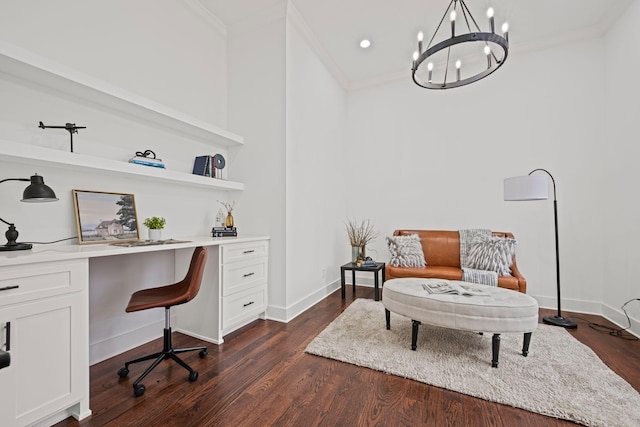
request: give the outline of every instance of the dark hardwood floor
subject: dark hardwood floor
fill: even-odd
[[[120,379],[116,373],[126,360],[156,351],[162,347],[161,338],[91,367],[91,407],[94,415],[79,423],[70,417],[57,426],[320,426],[542,426],[576,426],[573,423],[490,402],[368,369],[303,353],[306,345],[354,300],[348,289],[346,301],[341,301],[339,290],[287,324],[270,321],[257,321],[226,337],[223,345],[209,345],[209,356],[200,360],[196,351],[185,356],[185,360],[199,372],[199,379],[193,383],[188,382],[186,371],[173,362],[165,361],[145,379],[146,393],[140,398],[133,397],[131,384],[145,367],[131,366],[130,378]],[[570,317],[580,325],[572,334],[595,351],[603,361],[640,392],[640,342],[627,340],[597,331],[588,326],[588,321],[613,326],[601,317],[581,314]],[[199,340],[174,332],[174,346],[183,347],[207,344]],[[357,297],[373,298],[373,288],[357,287]],[[549,310],[541,310],[541,315],[554,314]]]

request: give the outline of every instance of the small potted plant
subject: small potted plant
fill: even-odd
[[[145,219],[143,224],[149,229],[149,240],[154,241],[161,240],[161,233],[166,223],[166,218],[153,216]]]

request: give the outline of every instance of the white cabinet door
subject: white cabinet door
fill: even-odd
[[[83,396],[83,371],[88,368],[82,359],[87,352],[81,324],[86,321],[82,302],[83,292],[68,295],[8,306],[0,309],[0,325],[2,332],[3,350],[8,343],[11,356],[11,366],[0,371],[0,426],[22,426],[27,425],[80,402]],[[7,343],[7,323],[10,328],[9,342]]]

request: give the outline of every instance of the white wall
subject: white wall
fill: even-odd
[[[61,63],[79,71],[221,127],[227,126],[225,39],[220,33],[181,1],[169,0],[112,0],[107,2],[75,0],[50,1],[46,0],[3,0],[0,5],[0,39],[25,48],[29,51]],[[74,116],[65,120],[76,120]]]
[[[66,0],[57,2],[37,1],[3,1],[0,5],[0,40],[66,67],[217,126],[227,127],[226,41],[224,35],[210,26],[181,2],[162,0],[95,2]],[[0,130],[2,139],[69,151],[69,134],[65,131],[43,130],[37,128],[38,120],[54,126],[70,122],[87,127],[74,136],[75,152],[125,161],[138,150],[153,149],[166,163],[168,169],[190,174],[194,156],[206,153],[228,151],[190,140],[179,134],[163,130],[81,100],[63,97],[52,88],[34,86],[0,72]],[[164,237],[208,234],[220,205],[215,200],[234,197],[228,193],[194,188],[186,184],[162,184],[105,173],[70,170],[61,167],[24,165],[20,163],[0,161],[0,179],[10,177],[27,177],[37,171],[54,190],[60,200],[54,203],[40,204],[25,204],[18,201],[26,184],[7,182],[0,187],[1,217],[15,222],[20,234],[19,241],[49,241],[76,235],[71,189],[134,193],[136,198],[138,221],[153,215],[166,217],[167,221]],[[130,293],[143,287],[171,283],[174,279],[174,262],[161,255],[155,260],[159,267],[150,272],[137,257],[127,258],[128,263],[113,269],[113,260],[92,260],[90,265],[92,282],[89,294],[91,302],[91,361],[97,361],[162,334],[162,309],[142,315],[125,314],[124,309]],[[232,160],[227,178],[235,179]],[[136,337],[133,342],[120,336],[128,334]],[[147,238],[145,228],[140,237]]]
[[[347,94],[326,68],[305,38],[304,24],[295,13],[288,13],[286,38],[287,46],[286,111],[287,123],[286,150],[287,178],[286,182],[287,252],[286,260],[287,272],[287,319],[292,318],[335,290],[339,274],[339,266],[347,260],[348,253],[343,230],[346,196],[349,190],[345,185],[347,181],[349,166],[344,156],[346,133],[346,112]]]
[[[429,91],[418,88],[409,78],[349,93],[347,157],[351,160],[351,181],[360,183],[359,190],[348,195],[349,215],[372,218],[381,234],[373,246],[380,260],[389,260],[384,238],[397,228],[441,229],[482,228],[513,232],[518,240],[518,264],[528,282],[528,293],[537,297],[544,306],[555,307],[555,264],[553,210],[552,201],[519,203],[502,201],[503,178],[528,174],[534,168],[545,168],[553,174],[557,182],[563,301],[566,308],[590,311],[598,308],[602,290],[603,266],[599,249],[604,211],[597,207],[602,190],[602,122],[604,93],[601,85],[593,84],[604,80],[603,61],[593,60],[604,55],[602,40],[595,39],[561,46],[543,51],[511,55],[507,64],[494,75],[476,84],[449,91]]]
[[[640,38],[640,29],[637,24],[640,20],[640,2],[635,0],[605,36],[605,55],[602,61],[605,65],[605,85],[606,130],[600,143],[606,147],[603,162],[607,172],[599,177],[603,182],[605,190],[597,206],[604,211],[606,232],[601,243],[603,253],[604,275],[602,286],[602,300],[605,305],[605,313],[622,325],[627,327],[627,320],[620,311],[620,307],[631,298],[640,298],[640,287],[637,282],[640,275],[640,250],[638,244],[640,240],[640,203],[637,196],[637,161],[640,156],[640,145],[638,141],[638,98],[640,94],[640,83],[637,78],[640,73],[640,57],[637,53],[637,42]],[[640,332],[640,302],[634,301],[625,308],[632,318],[635,332]]]
[[[286,171],[285,152],[286,136],[285,97],[286,89],[285,8],[278,3],[261,21],[229,27],[228,39],[229,113],[229,125],[245,137],[245,147],[235,155],[234,166],[238,181],[246,183],[245,189],[238,197],[235,213],[236,225],[241,232],[271,236],[269,271],[269,303],[268,317],[283,320],[286,316],[286,219],[285,205]]]

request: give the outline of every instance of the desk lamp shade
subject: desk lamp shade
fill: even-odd
[[[30,179],[22,178],[11,178],[0,180],[0,184],[7,181],[30,181],[30,185],[24,190],[22,200],[20,201],[34,203],[56,201],[58,200],[53,190],[45,184],[42,176],[35,174]],[[0,251],[5,251],[26,250],[32,248],[32,244],[26,243],[17,243],[18,234],[19,234],[14,224],[5,220],[0,217],[0,221],[8,225],[9,227],[5,234],[8,242],[4,245],[0,246]]]
[[[521,176],[504,179],[504,201],[510,201],[544,200],[548,198],[548,177],[541,175],[528,175],[526,176]]]

